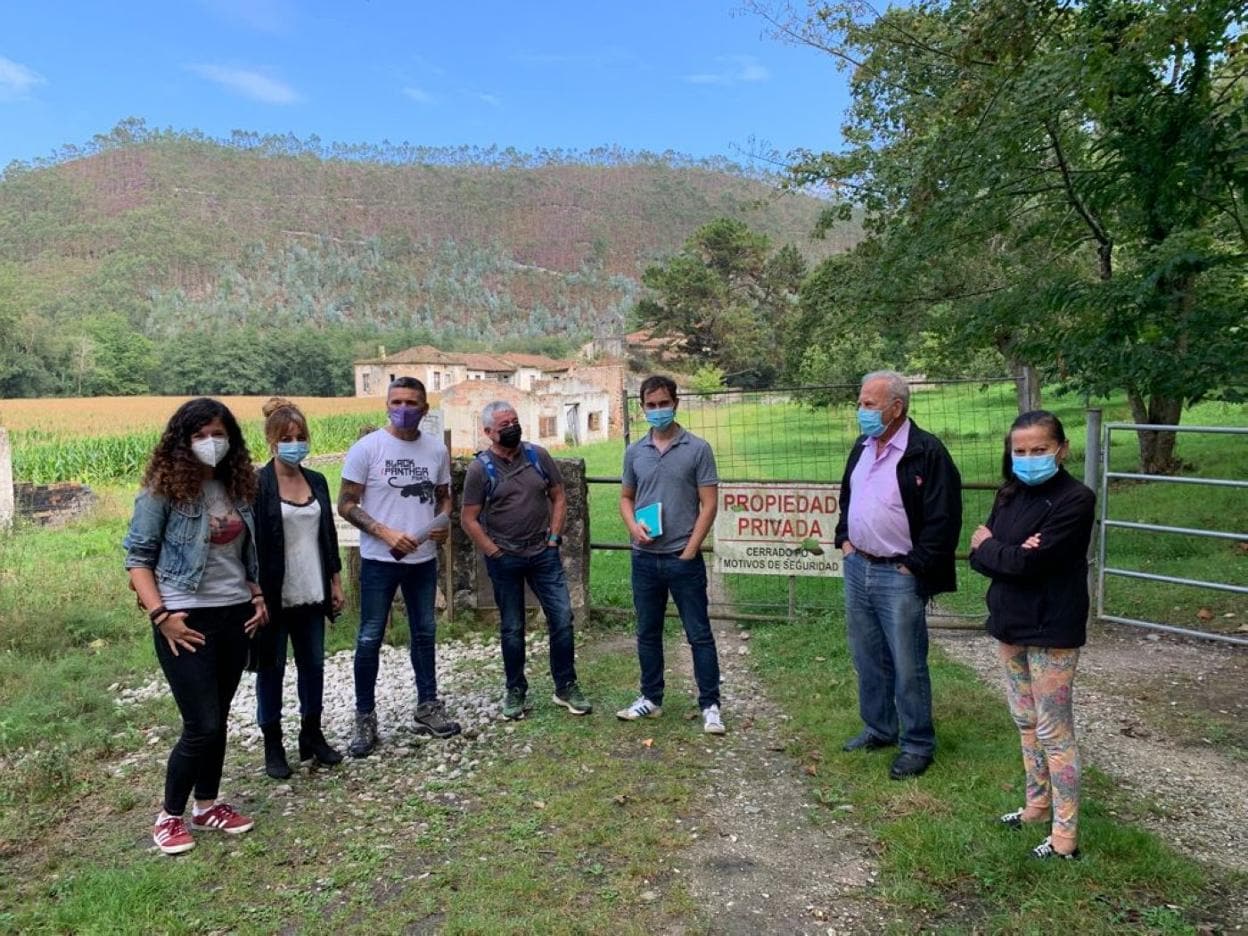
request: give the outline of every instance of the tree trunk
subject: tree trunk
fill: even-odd
[[[1181,464],[1175,455],[1176,433],[1172,431],[1137,430],[1140,455],[1140,471],[1147,474],[1171,474],[1177,472]],[[1128,396],[1135,422],[1139,424],[1178,425],[1181,418],[1182,400],[1153,394],[1146,402],[1142,395],[1133,390],[1128,390]]]

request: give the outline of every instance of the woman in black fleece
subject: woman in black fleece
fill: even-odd
[[[1026,806],[1000,817],[1003,824],[1018,829],[1025,823],[1051,823],[1051,834],[1031,853],[1038,858],[1078,858],[1077,833],[1080,769],[1072,711],[1073,681],[1080,647],[1085,643],[1089,603],[1086,557],[1094,518],[1095,494],[1061,467],[1070,449],[1060,420],[1050,412],[1039,410],[1019,415],[1006,438],[1003,465],[1004,482],[986,522],[974,531],[971,541],[971,567],[993,580],[987,595],[989,633],[999,641],[999,653],[1005,669],[1009,707],[1020,732],[1026,776]]]

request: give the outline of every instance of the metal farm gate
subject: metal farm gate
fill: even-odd
[[[1248,479],[1148,474],[1110,470],[1114,432],[1165,431],[1210,435],[1227,439],[1229,444],[1248,441],[1248,427],[1161,426],[1114,422],[1104,425],[1099,462],[1100,486],[1099,531],[1095,569],[1095,614],[1099,620],[1248,647],[1248,636],[1200,630],[1106,611],[1106,578],[1133,580],[1247,596],[1248,586],[1215,580],[1118,567],[1109,552],[1110,531],[1133,531],[1153,537],[1166,537],[1176,547],[1189,537],[1248,543],[1248,530],[1243,529],[1243,519],[1248,513],[1248,503],[1241,499],[1228,512],[1218,512],[1219,505],[1200,504],[1200,490],[1218,489],[1248,492]],[[1231,529],[1170,525],[1114,518],[1112,505],[1116,494],[1122,499],[1122,485],[1181,485],[1193,492],[1188,515],[1217,513],[1217,525]],[[1235,463],[1241,468],[1248,468],[1248,445],[1244,445],[1241,457]],[[1235,611],[1227,614],[1235,621]],[[1241,530],[1232,529],[1237,522]]]

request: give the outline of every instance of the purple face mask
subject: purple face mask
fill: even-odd
[[[401,406],[388,411],[388,415],[391,425],[395,428],[401,430],[412,430],[417,429],[424,415],[424,410],[412,407]]]

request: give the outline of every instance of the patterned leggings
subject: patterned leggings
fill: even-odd
[[[1080,764],[1072,711],[1072,690],[1079,650],[1000,644],[997,648],[1006,673],[1007,697],[1011,713],[1020,731],[1026,779],[1026,806],[1033,811],[1052,809],[1052,837],[1072,846],[1076,843],[1080,777]]]

